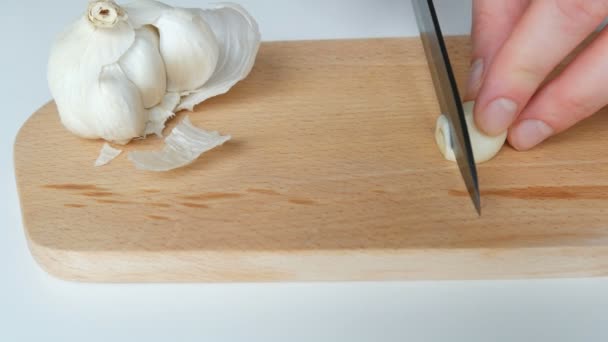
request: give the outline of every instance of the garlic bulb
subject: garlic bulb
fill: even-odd
[[[463,107],[468,131],[472,147],[474,158],[476,163],[482,163],[492,159],[500,150],[506,141],[507,131],[497,136],[489,136],[481,132],[475,125],[473,115],[474,101],[464,102]],[[437,121],[435,132],[435,139],[438,146],[445,159],[452,161],[456,161],[455,155],[452,146],[452,133],[449,121],[445,115],[441,115]]]
[[[221,4],[209,10],[175,8],[154,0],[138,0],[121,7],[112,0],[90,0],[87,12],[58,37],[52,46],[48,67],[49,87],[56,103],[61,121],[68,130],[81,137],[91,139],[103,139],[110,142],[125,144],[132,140],[154,133],[161,136],[167,120],[173,117],[177,110],[190,109],[209,98],[225,93],[251,72],[259,49],[261,38],[256,21],[240,6],[233,4]],[[183,165],[183,159],[173,157],[169,148],[164,169],[172,169],[172,162]],[[206,137],[194,134],[191,139]],[[145,169],[145,162],[138,166]]]

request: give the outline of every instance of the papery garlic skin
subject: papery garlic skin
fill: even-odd
[[[473,116],[474,101],[468,101],[463,104],[464,113],[475,161],[477,164],[485,162],[490,160],[496,156],[506,141],[507,131],[497,136],[490,136],[483,133],[476,127]],[[455,155],[452,146],[452,133],[449,120],[445,115],[441,115],[437,120],[435,132],[435,139],[438,147],[444,158],[450,161],[456,161]]]
[[[202,18],[189,10],[180,8],[173,8],[164,12],[153,25],[158,28],[160,35],[160,52],[165,63],[167,74],[167,90],[185,95],[204,85],[212,75],[218,62],[219,48],[216,38],[211,29]]]
[[[160,104],[166,92],[167,86],[167,80],[164,62],[160,54],[159,47],[159,38],[158,34],[154,28],[150,26],[144,26],[136,31],[136,35],[135,42],[125,54],[121,58],[119,64],[127,76],[139,89],[143,100],[144,107],[148,109]]]

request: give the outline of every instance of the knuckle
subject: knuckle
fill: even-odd
[[[512,79],[524,89],[536,89],[542,81],[544,77],[543,67],[529,61],[530,62],[524,63],[520,63],[513,68],[508,78]]]
[[[569,125],[593,113],[597,110],[595,107],[595,101],[585,96],[575,96],[568,92],[563,91],[558,94],[556,98],[558,102],[559,113],[553,113],[549,118],[550,123],[555,126],[562,126],[565,124]]]
[[[491,12],[484,9],[480,9],[476,11],[472,27],[472,36],[476,37],[480,36],[493,25],[497,19],[495,15]]]
[[[582,97],[567,96],[563,101],[563,107],[567,109],[568,112],[572,113],[573,116],[578,117],[582,116],[589,113],[591,113],[596,110],[593,105],[593,102],[586,98]]]
[[[608,0],[555,0],[556,6],[560,13],[574,25],[580,24],[582,22],[596,22],[599,24],[605,18],[608,13]]]

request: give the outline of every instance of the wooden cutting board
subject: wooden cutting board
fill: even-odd
[[[61,127],[53,102],[36,112],[21,129],[15,145],[15,166],[25,228],[33,257],[50,273],[64,279],[101,282],[157,282],[459,279],[584,276],[608,275],[608,115],[602,113],[530,152],[519,153],[506,146],[497,158],[479,167],[483,216],[476,215],[455,164],[442,159],[433,139],[434,124],[439,111],[421,44],[417,38],[265,43],[251,76],[226,95],[209,100],[188,115],[200,127],[233,135],[233,141],[204,155],[190,167],[167,173],[137,172],[124,154],[105,168],[92,167],[103,142],[80,140]],[[461,87],[468,67],[469,39],[459,36],[448,41]],[[162,142],[155,138],[130,144],[125,151],[158,148]]]

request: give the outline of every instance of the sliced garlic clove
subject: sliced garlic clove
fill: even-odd
[[[111,147],[108,143],[105,143],[102,148],[100,152],[100,154],[98,158],[94,164],[95,167],[98,167],[103,166],[108,164],[122,153],[122,150],[115,149]]]
[[[507,131],[497,136],[489,136],[483,133],[475,126],[473,115],[474,101],[464,102],[463,107],[468,131],[471,142],[474,158],[476,163],[482,163],[491,160],[500,150],[506,141]],[[437,121],[435,133],[435,139],[438,146],[445,159],[452,161],[456,161],[452,145],[452,133],[449,121],[445,115],[441,115]]]
[[[120,60],[120,66],[130,80],[137,86],[140,91],[145,108],[151,108],[157,105],[161,102],[166,91],[166,76],[165,65],[159,50],[159,36],[155,29],[151,26],[144,26],[136,31],[136,38],[134,43],[128,51],[124,54]]]
[[[160,172],[167,171],[186,166],[192,163],[203,153],[221,145],[232,138],[229,136],[223,136],[216,132],[210,132],[194,127],[187,116],[182,122],[175,127],[171,133],[165,140],[165,145],[161,151],[136,151],[129,153],[128,157],[135,165],[137,169]]]
[[[456,161],[456,160],[452,146],[452,132],[450,126],[449,119],[444,115],[440,115],[437,120],[435,132],[435,139],[438,147],[440,151],[446,160],[452,161]]]
[[[183,98],[177,110],[187,109],[192,111],[195,106],[212,97],[226,93],[237,83],[247,77],[252,69],[258,53],[261,40],[261,35],[256,21],[245,9],[236,4],[224,3],[218,4],[216,8],[207,10],[192,10],[200,15],[211,28],[219,44],[219,61],[211,78],[202,86]]]

